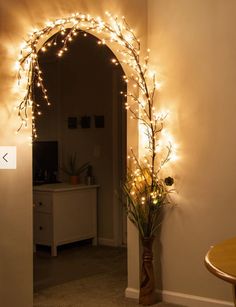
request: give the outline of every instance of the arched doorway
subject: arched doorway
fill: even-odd
[[[98,218],[98,243],[115,246],[123,244],[126,230],[122,226],[122,207],[120,201],[121,190],[120,192],[121,183],[124,178],[126,167],[126,116],[124,108],[124,102],[120,92],[126,90],[126,83],[122,80],[124,73],[120,65],[114,66],[111,61],[115,56],[107,46],[98,46],[99,40],[90,34],[80,31],[79,36],[70,46],[70,51],[61,59],[56,56],[61,40],[57,40],[57,34],[51,39],[58,44],[47,52],[40,51],[38,57],[40,66],[47,90],[47,94],[53,104],[49,107],[45,103],[41,89],[34,83],[34,94],[40,110],[44,114],[36,119],[38,137],[35,143],[35,147],[46,146],[46,142],[56,142],[58,147],[58,153],[55,157],[58,162],[58,169],[49,171],[53,162],[47,167],[43,165],[37,165],[34,169],[34,178],[36,182],[47,183],[58,181],[69,181],[65,169],[72,155],[76,154],[78,168],[88,162],[93,170],[93,182],[99,185]],[[86,183],[86,171],[80,175],[80,183]],[[56,177],[51,172],[56,172]]]
[[[121,183],[126,171],[126,113],[124,107],[124,102],[120,92],[126,90],[126,84],[123,80],[124,73],[120,65],[114,66],[111,61],[115,56],[107,46],[98,46],[99,40],[91,34],[80,31],[79,36],[70,47],[70,52],[61,59],[56,56],[61,40],[57,41],[57,33],[51,39],[58,44],[47,52],[39,51],[38,57],[40,70],[44,79],[44,85],[47,90],[47,94],[53,104],[49,107],[45,102],[42,91],[35,81],[33,93],[35,101],[43,115],[38,117],[35,122],[37,127],[38,137],[34,144],[34,183],[41,188],[48,184],[52,186],[56,182],[68,182],[68,177],[64,170],[71,155],[77,154],[79,166],[89,162],[93,170],[93,184],[99,185],[98,192],[97,218],[98,244],[104,245],[119,246],[125,243],[126,233],[126,224],[124,218],[124,211],[120,202],[121,189]],[[42,228],[37,219],[41,219],[43,214],[35,212],[35,227]],[[86,184],[86,171],[80,174],[80,184]],[[58,169],[51,168],[54,160],[58,160]],[[35,234],[36,243],[45,243],[37,239],[37,228]],[[56,144],[57,152],[52,148]],[[46,274],[47,279],[54,279]],[[38,187],[33,190],[39,191]],[[46,159],[49,164],[45,164]],[[50,280],[46,283],[50,284]]]

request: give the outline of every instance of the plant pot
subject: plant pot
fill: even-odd
[[[79,183],[79,177],[75,175],[74,176],[70,176],[70,184],[71,184],[75,185]]]
[[[157,302],[157,298],[155,292],[155,282],[154,278],[153,261],[152,263],[153,257],[152,249],[154,238],[155,237],[146,237],[142,239],[143,254],[142,259],[141,281],[140,283],[139,304],[146,306],[155,304]]]

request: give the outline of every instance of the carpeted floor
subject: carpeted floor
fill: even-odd
[[[57,257],[50,257],[49,250],[41,250],[36,253],[34,260],[34,307],[114,307],[123,306],[131,307],[140,306],[136,301],[125,298],[124,293],[127,284],[126,280],[127,276],[126,267],[126,248],[96,247],[86,244],[80,244],[65,247],[60,249]],[[159,303],[152,306],[165,307],[177,305],[163,303]]]

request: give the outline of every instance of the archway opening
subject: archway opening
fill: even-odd
[[[78,166],[89,163],[92,168],[92,182],[87,182],[87,170],[80,173],[79,183],[80,189],[84,184],[86,189],[98,184],[97,219],[97,235],[98,243],[104,245],[119,246],[126,242],[126,223],[120,200],[120,182],[124,178],[126,170],[126,115],[123,98],[119,92],[126,91],[126,84],[123,79],[124,73],[120,65],[114,66],[112,62],[115,56],[106,45],[98,46],[99,41],[95,36],[80,30],[78,37],[70,46],[70,50],[62,59],[56,56],[61,43],[61,38],[57,40],[58,33],[49,39],[57,44],[46,52],[39,51],[38,56],[39,65],[48,97],[52,103],[49,107],[45,102],[44,95],[36,79],[33,84],[33,95],[42,115],[37,117],[35,122],[37,129],[38,137],[34,144],[33,174],[34,182],[34,195],[36,205],[39,195],[52,193],[48,189],[49,185],[56,189],[70,180],[66,169],[72,155],[76,154]],[[44,230],[50,235],[44,227],[50,227],[50,225],[44,225],[44,219],[53,219],[54,223],[65,223],[70,223],[70,214],[67,210],[63,213],[68,214],[68,222],[65,218],[57,222],[52,215],[56,212],[43,212],[42,205],[35,210],[34,219],[35,236],[34,241],[39,252],[39,258],[42,252],[41,245],[50,246],[50,241],[47,237],[42,239],[42,234]],[[57,273],[53,278],[45,267],[44,271],[39,272],[39,278],[35,275],[35,285],[37,290],[38,285],[43,286],[42,279],[46,280],[45,286],[53,285],[53,282],[57,282]],[[67,278],[76,278],[75,271],[70,274],[66,273]],[[61,246],[63,242],[59,242],[57,249],[66,248]],[[73,238],[68,237],[67,241],[71,243]],[[65,205],[70,211],[70,204]],[[74,241],[79,242],[75,236]],[[35,272],[37,276],[38,268]],[[57,161],[56,165],[53,161]]]

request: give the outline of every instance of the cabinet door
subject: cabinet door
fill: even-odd
[[[71,191],[59,193],[55,193],[54,198],[54,235],[56,242],[63,243],[71,242],[84,239],[96,237],[97,228],[96,199],[96,189],[87,189],[81,190]]]
[[[51,245],[52,241],[52,215],[50,214],[38,212],[35,211],[34,214],[34,238],[35,244],[38,244]]]
[[[33,195],[33,199],[36,211],[39,212],[51,213],[52,211],[52,195],[51,193],[43,192],[34,192]]]

